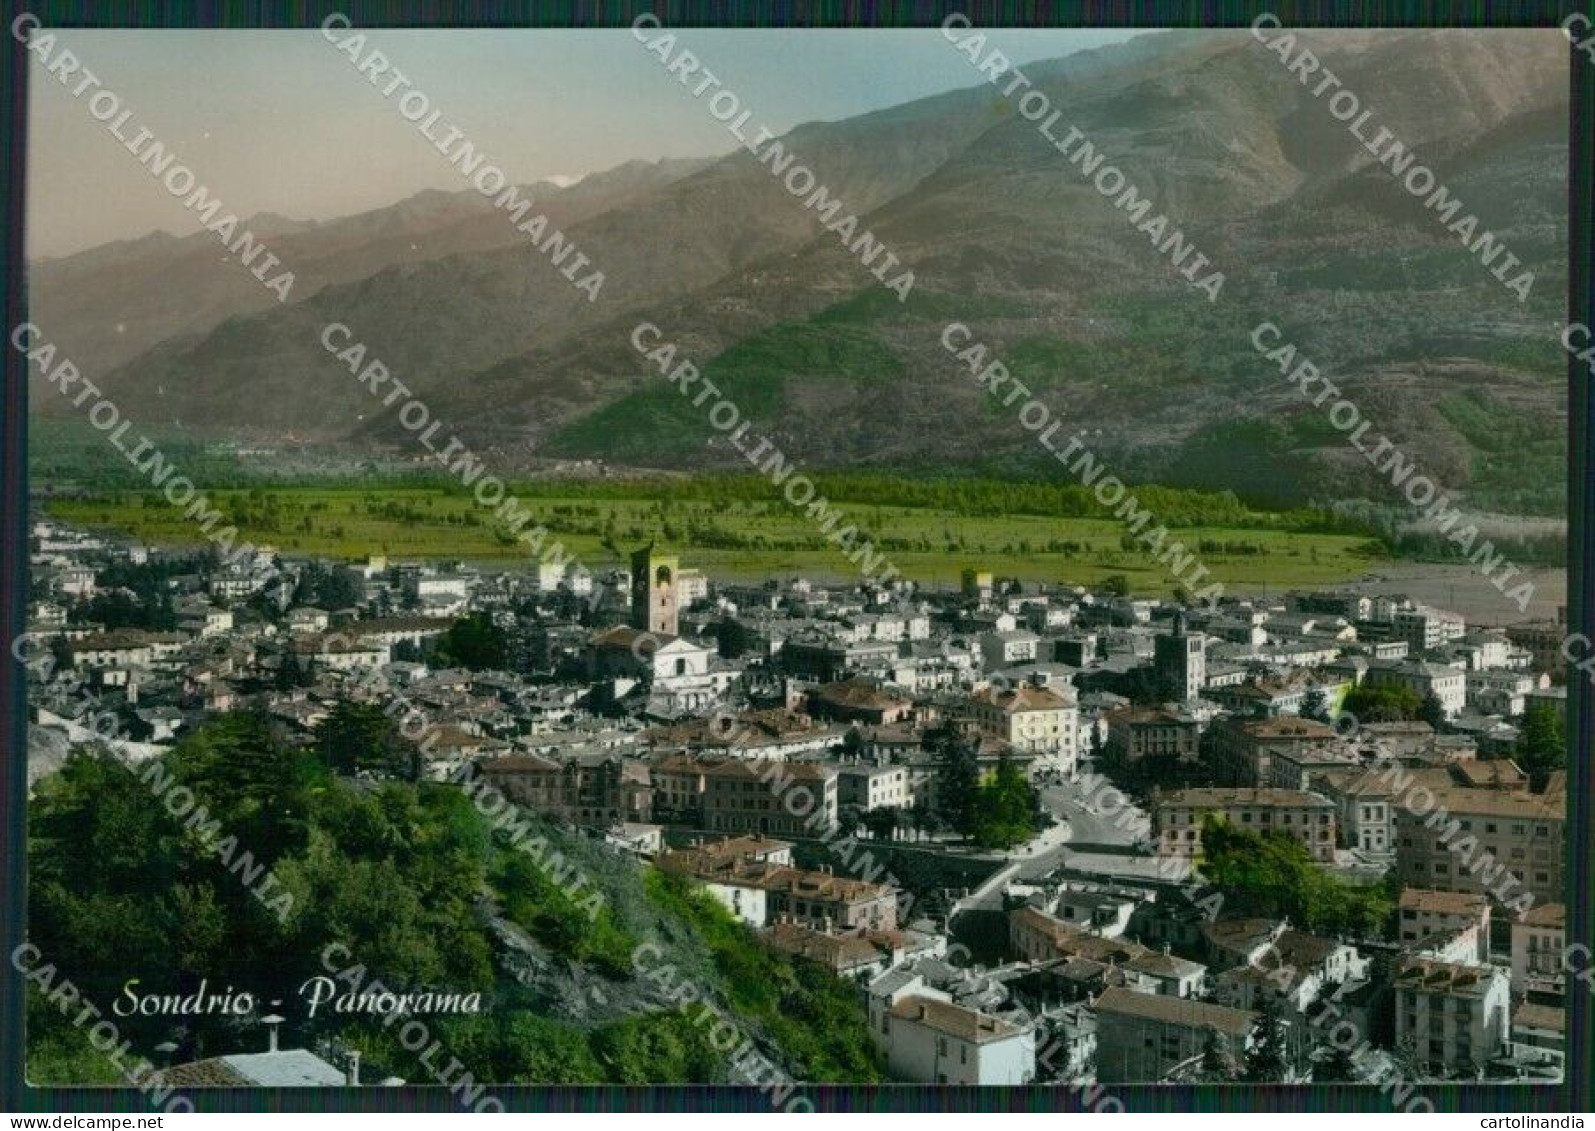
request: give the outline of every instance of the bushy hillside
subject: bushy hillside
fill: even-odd
[[[708,1041],[709,1026],[667,992],[684,977],[796,1079],[866,1081],[879,1075],[855,990],[823,971],[771,953],[717,905],[626,855],[524,815],[511,838],[456,784],[357,782],[331,775],[321,754],[288,746],[263,717],[239,712],[217,718],[165,756],[158,770],[133,770],[108,755],[76,752],[58,773],[42,779],[30,804],[30,941],[104,1011],[121,1000],[130,977],[141,995],[248,989],[264,1007],[243,1018],[134,1016],[118,1020],[135,1053],[153,1060],[157,1043],[176,1039],[181,1061],[262,1049],[264,1012],[284,1014],[283,1047],[308,1047],[340,1063],[352,1049],[362,1051],[368,1080],[392,1074],[426,1084],[431,1072],[383,1019],[321,1008],[310,1018],[301,989],[310,978],[377,980],[396,991],[481,994],[480,1014],[424,1017],[435,1039],[479,1081],[542,1083],[726,1082],[731,1068]],[[106,1080],[107,1062],[40,992],[29,999],[29,1077],[35,1084]],[[190,789],[220,832],[206,839],[181,803],[152,804],[151,781],[165,800]],[[270,884],[238,863],[245,851],[274,879]],[[664,965],[676,971],[672,983],[642,976]],[[370,731],[364,740],[382,746],[394,737]],[[647,963],[633,960],[647,943]]]

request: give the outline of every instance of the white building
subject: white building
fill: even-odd
[[[301,658],[319,669],[346,672],[380,667],[389,663],[391,659],[389,648],[385,645],[364,640],[356,642],[330,635],[302,637],[294,642],[293,649]]]
[[[907,809],[913,804],[908,765],[845,765],[840,767],[838,775],[838,807],[854,806],[865,811],[883,808]]]
[[[1311,775],[1309,783],[1312,789],[1337,805],[1337,825],[1343,844],[1367,853],[1386,853],[1394,850],[1394,789],[1378,770],[1333,770]]]
[[[1033,633],[1023,630],[1000,630],[983,634],[978,640],[981,650],[983,666],[988,672],[1016,664],[1036,661],[1039,638]]]
[[[1565,928],[1565,904],[1555,903],[1534,907],[1511,924],[1511,976],[1514,993],[1523,994],[1531,991],[1561,993],[1565,986],[1567,954]]]
[[[1465,672],[1466,704],[1479,714],[1513,717],[1524,714],[1526,696],[1537,687],[1534,677],[1527,672],[1501,668],[1482,669]]]
[[[1452,937],[1471,933],[1472,946],[1467,953],[1458,955],[1457,960],[1484,962],[1489,958],[1490,910],[1488,898],[1482,894],[1455,892],[1405,887],[1400,894],[1398,930],[1401,942],[1411,947],[1440,945]]]
[[[969,713],[981,729],[1007,742],[1016,749],[1034,754],[1067,775],[1073,775],[1078,757],[1078,711],[1076,694],[1070,687],[1046,688],[1023,686],[1005,690],[987,689],[975,692],[969,699]]]
[[[438,600],[455,600],[464,601],[469,595],[474,578],[458,574],[425,574],[417,572],[406,575],[403,589],[407,595],[419,601]]]
[[[208,638],[231,630],[234,626],[234,617],[232,611],[206,605],[186,608],[180,613],[179,626],[183,631],[190,632],[201,638]]]
[[[84,567],[72,566],[62,569],[55,577],[55,587],[58,592],[71,597],[82,598],[91,596],[97,591],[94,570]]]
[[[1395,634],[1406,641],[1414,652],[1431,649],[1461,638],[1467,632],[1464,618],[1455,614],[1427,606],[1418,605],[1395,610],[1391,619]]]
[[[289,631],[294,633],[309,632],[321,632],[326,630],[330,623],[329,613],[314,606],[300,606],[289,611],[286,618]]]
[[[676,590],[679,607],[685,609],[709,598],[709,584],[707,576],[700,570],[687,568],[676,571]]]
[[[1415,1061],[1430,1068],[1470,1076],[1506,1051],[1510,1028],[1510,980],[1505,970],[1486,965],[1450,963],[1418,958],[1402,962],[1392,982],[1395,995],[1395,1033],[1397,1046],[1411,1042]]]
[[[887,1041],[889,1073],[895,1080],[918,1083],[965,1085],[1024,1085],[1033,1081],[1035,1073],[1034,1030],[951,1003],[921,996],[907,996],[896,1002],[887,1016],[888,1030]]]
[[[1370,663],[1364,682],[1369,687],[1392,686],[1403,687],[1413,691],[1421,700],[1432,693],[1439,701],[1446,718],[1453,718],[1464,711],[1467,698],[1466,672],[1459,668],[1424,662],[1376,661]]]
[[[946,1002],[952,1000],[948,993],[931,985],[911,964],[905,964],[877,976],[865,986],[864,992],[869,1027],[873,1043],[883,1055],[889,1047],[892,1028],[891,1011],[901,1001],[910,997]]]

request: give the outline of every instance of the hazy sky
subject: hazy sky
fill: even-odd
[[[459,191],[467,183],[370,82],[317,31],[61,31],[58,39],[133,110],[123,136],[147,126],[232,212],[323,219],[383,206],[430,187]],[[723,125],[626,30],[613,31],[375,31],[367,37],[442,111],[439,127],[457,126],[517,183],[602,170],[629,160],[728,153],[736,144]],[[975,83],[979,77],[936,31],[789,31],[680,29],[678,36],[753,112],[749,128],[762,124],[779,133],[806,120],[834,120]],[[88,111],[88,97],[75,98],[34,56],[30,87],[28,238],[30,257],[56,256],[161,229],[182,235],[197,231],[197,221]],[[1020,64],[1122,41],[1130,31],[992,31],[991,42]]]

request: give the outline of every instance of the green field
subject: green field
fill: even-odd
[[[592,571],[620,563],[620,551],[653,539],[681,553],[685,563],[719,577],[758,579],[798,572],[838,580],[857,575],[843,554],[768,485],[744,477],[728,487],[714,480],[656,486],[538,482],[515,489],[523,505]],[[1129,538],[1126,528],[1113,518],[1023,512],[1025,497],[999,513],[970,513],[970,507],[884,504],[877,492],[860,490],[855,501],[833,492],[832,503],[885,553],[907,579],[955,585],[963,568],[977,567],[1026,580],[1091,584],[1121,573],[1136,593],[1167,593],[1175,586],[1165,569]],[[526,550],[496,527],[492,513],[455,488],[418,486],[346,487],[265,487],[212,491],[208,497],[245,540],[289,554],[355,560],[377,553],[401,560],[457,560],[506,568],[529,560]],[[1241,513],[1234,521],[1194,523],[1174,529],[1172,537],[1197,550],[1213,579],[1232,587],[1275,588],[1329,583],[1361,575],[1382,559],[1378,546],[1363,535],[1306,531],[1278,515]],[[203,545],[202,536],[185,515],[151,492],[106,492],[91,497],[50,500],[48,513],[70,523],[115,531],[161,546]],[[928,495],[930,490],[905,484],[905,499]]]

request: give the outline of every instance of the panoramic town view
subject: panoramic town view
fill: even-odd
[[[1590,331],[1565,324],[1566,40],[1559,32],[1173,32],[1136,35],[944,28],[880,35],[874,81],[848,86],[843,40],[638,26],[569,38],[570,66],[604,66],[616,89],[545,107],[572,118],[533,159],[417,31],[368,34],[333,20],[257,57],[241,46],[218,119],[272,153],[274,126],[239,109],[295,65],[309,90],[353,107],[303,145],[380,168],[360,198],[263,172],[205,131],[208,111],[163,100],[118,130],[74,92],[78,67],[117,59],[129,108],[169,47],[118,44],[112,32],[31,42],[41,169],[107,170],[31,213],[30,321],[9,335],[30,366],[29,609],[11,655],[28,669],[28,942],[11,960],[26,977],[29,1082],[138,1087],[156,1107],[201,1087],[421,1085],[444,1088],[467,1110],[502,1110],[496,1084],[726,1084],[757,1088],[777,1110],[814,1110],[813,1085],[1070,1085],[1081,1107],[1112,1108],[1115,1084],[1350,1083],[1381,1089],[1403,1111],[1424,1083],[1560,1081],[1566,996],[1591,977],[1566,946],[1567,678],[1592,647],[1566,623],[1567,365]],[[759,72],[770,60],[825,87],[822,110]],[[241,170],[265,185],[254,208],[224,199]],[[87,235],[64,217],[121,198]],[[635,133],[604,117],[632,98]]]

